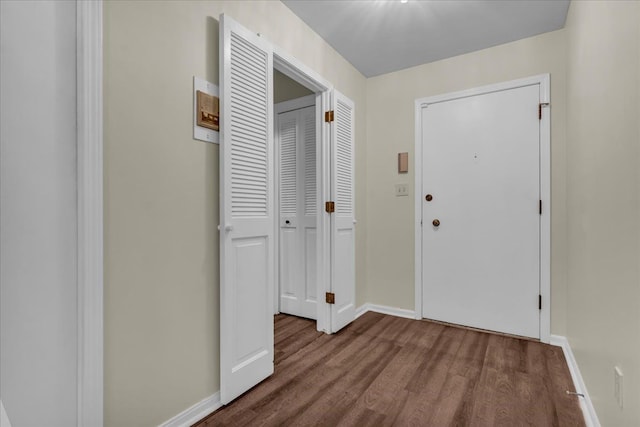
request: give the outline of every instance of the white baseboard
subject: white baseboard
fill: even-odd
[[[222,406],[220,399],[220,392],[217,392],[206,398],[161,424],[159,427],[188,427],[210,414]]]
[[[561,347],[568,365],[573,382],[576,389],[575,391],[584,395],[584,398],[579,397],[580,405],[585,419],[586,427],[599,427],[601,426],[584,382],[577,363],[570,346],[568,339],[565,336],[551,335],[550,344],[552,345]]]
[[[412,310],[403,309],[392,307],[367,303],[365,303],[356,309],[356,318],[357,318],[369,311],[400,317],[404,318],[415,319],[415,312]]]

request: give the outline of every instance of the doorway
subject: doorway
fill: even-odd
[[[276,70],[274,74],[275,152],[276,182],[278,198],[277,219],[277,273],[274,312],[288,314],[315,320],[317,316],[317,258],[318,244],[317,237],[318,203],[316,164],[317,152],[315,95],[309,90]]]
[[[416,215],[420,220],[420,227],[416,232],[416,253],[420,254],[419,264],[420,276],[416,281],[420,317],[537,339],[548,337],[548,321],[542,321],[548,314],[548,245],[548,163],[548,115],[543,115],[543,108],[548,105],[548,75],[420,100],[416,105],[416,148],[420,148],[417,183]]]

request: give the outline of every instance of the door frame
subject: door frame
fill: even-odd
[[[103,247],[103,106],[103,0],[89,2],[77,0],[76,5],[76,64],[77,92],[76,96],[77,118],[77,231],[77,320],[78,324],[77,339],[77,426],[89,425],[99,427],[103,425],[104,388],[103,359],[104,336],[103,269],[104,262]]]
[[[275,179],[274,184],[276,220],[275,251],[277,262],[275,273],[274,314],[280,314],[280,298],[281,294],[280,283],[280,260],[281,256],[280,249],[280,200],[279,196],[280,192],[280,154],[278,120],[279,114],[304,108],[311,107],[319,108],[315,94],[308,95],[274,104],[274,168]],[[315,144],[317,150],[319,146],[317,136],[317,128]],[[320,203],[318,203],[317,207],[321,207]],[[316,219],[316,227],[318,221]],[[296,157],[296,164],[298,160]]]
[[[540,93],[540,102],[543,107],[540,122],[540,138],[539,153],[540,175],[540,198],[543,207],[540,219],[540,291],[542,306],[540,313],[540,341],[544,343],[550,343],[550,226],[551,208],[550,187],[551,183],[550,152],[550,74],[541,74],[535,76],[478,87],[470,89],[422,98],[415,99],[415,152],[414,157],[415,179],[415,218],[414,229],[415,259],[415,319],[422,319],[422,299],[423,295],[422,282],[423,276],[422,253],[422,177],[422,110],[432,104],[463,98],[534,85],[539,85]]]
[[[314,92],[316,109],[316,190],[318,205],[318,213],[316,221],[317,233],[317,290],[318,300],[316,316],[316,329],[322,332],[331,333],[330,319],[331,313],[329,304],[321,304],[321,296],[330,291],[330,224],[331,219],[329,215],[323,215],[321,209],[324,200],[330,200],[331,193],[330,180],[331,176],[330,149],[331,136],[329,127],[325,124],[323,112],[330,110],[333,85],[283,49],[273,44],[273,67],[293,80]],[[279,195],[275,193],[276,205],[279,205]],[[277,222],[276,225],[275,231],[278,231]],[[276,236],[276,246],[279,241]]]

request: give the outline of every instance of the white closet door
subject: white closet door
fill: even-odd
[[[275,219],[273,191],[273,116],[272,85],[273,59],[271,46],[257,36],[226,16],[220,15],[221,119],[220,169],[221,173],[221,238],[220,326],[221,382],[221,402],[226,404],[273,373],[273,334],[274,330],[272,309],[275,269],[274,247]]]
[[[315,107],[312,106],[278,114],[278,137],[280,162],[280,312],[313,319],[317,317],[316,274],[317,237],[316,154]]]
[[[332,197],[335,204],[335,213],[331,215],[331,243],[332,291],[335,296],[335,303],[331,307],[331,332],[336,332],[354,320],[355,316],[355,245],[354,182],[354,120],[355,114],[353,102],[337,91],[334,91],[333,100],[334,121],[332,125],[332,143],[331,164],[332,178],[331,182],[332,190]]]

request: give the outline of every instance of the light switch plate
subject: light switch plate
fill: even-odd
[[[408,185],[406,184],[396,184],[395,187],[395,193],[396,197],[408,196]]]

